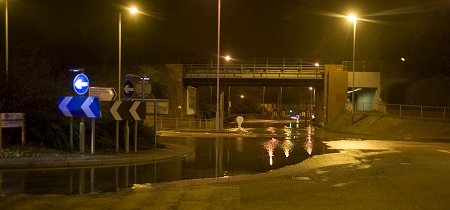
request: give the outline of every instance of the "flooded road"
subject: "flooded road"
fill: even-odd
[[[313,155],[318,155],[326,152],[326,148],[321,141],[314,133],[314,127],[307,127],[290,122],[273,124],[261,123],[246,123],[247,127],[240,130],[234,128],[226,129],[226,133],[241,134],[236,137],[225,137],[215,138],[208,135],[201,137],[158,137],[159,144],[175,144],[184,145],[193,149],[193,153],[162,162],[147,164],[99,167],[52,169],[18,170],[0,170],[0,195],[6,195],[23,193],[30,194],[78,194],[111,192],[147,184],[188,179],[222,177],[265,172],[301,162]],[[253,137],[256,133],[259,137]]]

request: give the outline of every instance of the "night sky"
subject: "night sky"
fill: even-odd
[[[357,28],[357,60],[398,60],[402,57],[430,62],[434,59],[448,60],[450,53],[448,38],[450,34],[450,0],[373,0],[369,1],[355,0],[284,0],[280,1],[266,0],[222,0],[222,53],[238,58],[290,58],[350,60],[352,55],[352,35],[353,25],[345,19],[332,16],[337,14],[346,15],[351,11],[370,21],[359,21]],[[58,54],[60,59],[68,65],[100,65],[113,66],[117,64],[118,33],[118,13],[122,10],[123,61],[124,65],[148,64],[160,60],[175,60],[181,57],[214,58],[216,53],[217,29],[217,0],[145,0],[138,1],[102,0],[9,0],[9,26],[10,50],[13,56],[14,51],[21,48],[36,48],[47,49]],[[135,5],[146,14],[130,16],[124,7]],[[1,29],[4,29],[4,4],[2,0],[1,7]],[[4,49],[4,32],[1,36],[1,49]]]

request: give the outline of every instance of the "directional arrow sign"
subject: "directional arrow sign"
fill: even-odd
[[[100,118],[101,116],[99,99],[97,97],[75,96],[58,96],[58,111],[66,117],[81,117],[96,118]]]
[[[84,94],[88,91],[89,87],[89,80],[87,76],[85,74],[81,73],[74,77],[73,84],[73,88],[75,92],[79,95],[83,95]]]
[[[134,94],[134,85],[132,81],[130,80],[125,80],[125,81],[122,86],[125,97],[129,98],[133,96]]]
[[[90,87],[89,90],[89,96],[96,97],[98,97],[100,101],[113,101],[115,98],[117,94],[114,88],[110,87]]]
[[[115,101],[113,105],[110,110],[110,112],[116,121],[117,120],[141,120],[145,119],[145,102],[137,101]]]

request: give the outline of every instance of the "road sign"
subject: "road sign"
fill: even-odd
[[[73,84],[73,88],[75,92],[79,95],[83,95],[88,91],[89,87],[89,80],[87,76],[85,74],[81,73],[74,77]]]
[[[110,113],[111,113],[115,120],[141,120],[145,119],[145,102],[137,101],[115,101],[113,105],[110,109]]]
[[[124,82],[122,87],[123,89],[124,94],[126,98],[131,98],[134,94],[135,90],[134,89],[134,85],[132,81],[130,80],[125,80],[125,82]]]
[[[160,115],[167,115],[169,111],[169,100],[167,99],[157,99],[157,114]],[[149,115],[154,115],[154,109],[155,99],[146,99],[146,114]]]
[[[97,97],[75,96],[58,96],[58,111],[66,117],[81,117],[96,118],[100,118],[101,116],[99,99]]]
[[[0,128],[13,128],[24,127],[25,115],[24,113],[1,113],[0,120],[1,118]]]
[[[113,101],[115,98],[117,94],[114,88],[110,87],[90,87],[89,90],[89,96],[96,97],[98,97],[100,101]]]
[[[151,83],[144,81],[142,81],[138,83],[135,86],[135,92],[141,95],[142,95],[142,93],[145,95],[149,95],[151,92],[152,88]],[[145,89],[142,89],[143,88]]]

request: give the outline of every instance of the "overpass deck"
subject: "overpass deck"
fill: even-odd
[[[318,84],[323,83],[324,71],[324,65],[304,64],[278,63],[241,63],[237,64],[233,63],[224,63],[219,66],[219,76],[221,85],[249,85],[300,86],[311,85],[313,82]],[[217,66],[214,64],[201,64],[191,63],[189,64],[183,64],[183,73],[184,83],[188,85],[200,86],[203,85],[213,85],[216,83],[217,73]]]

